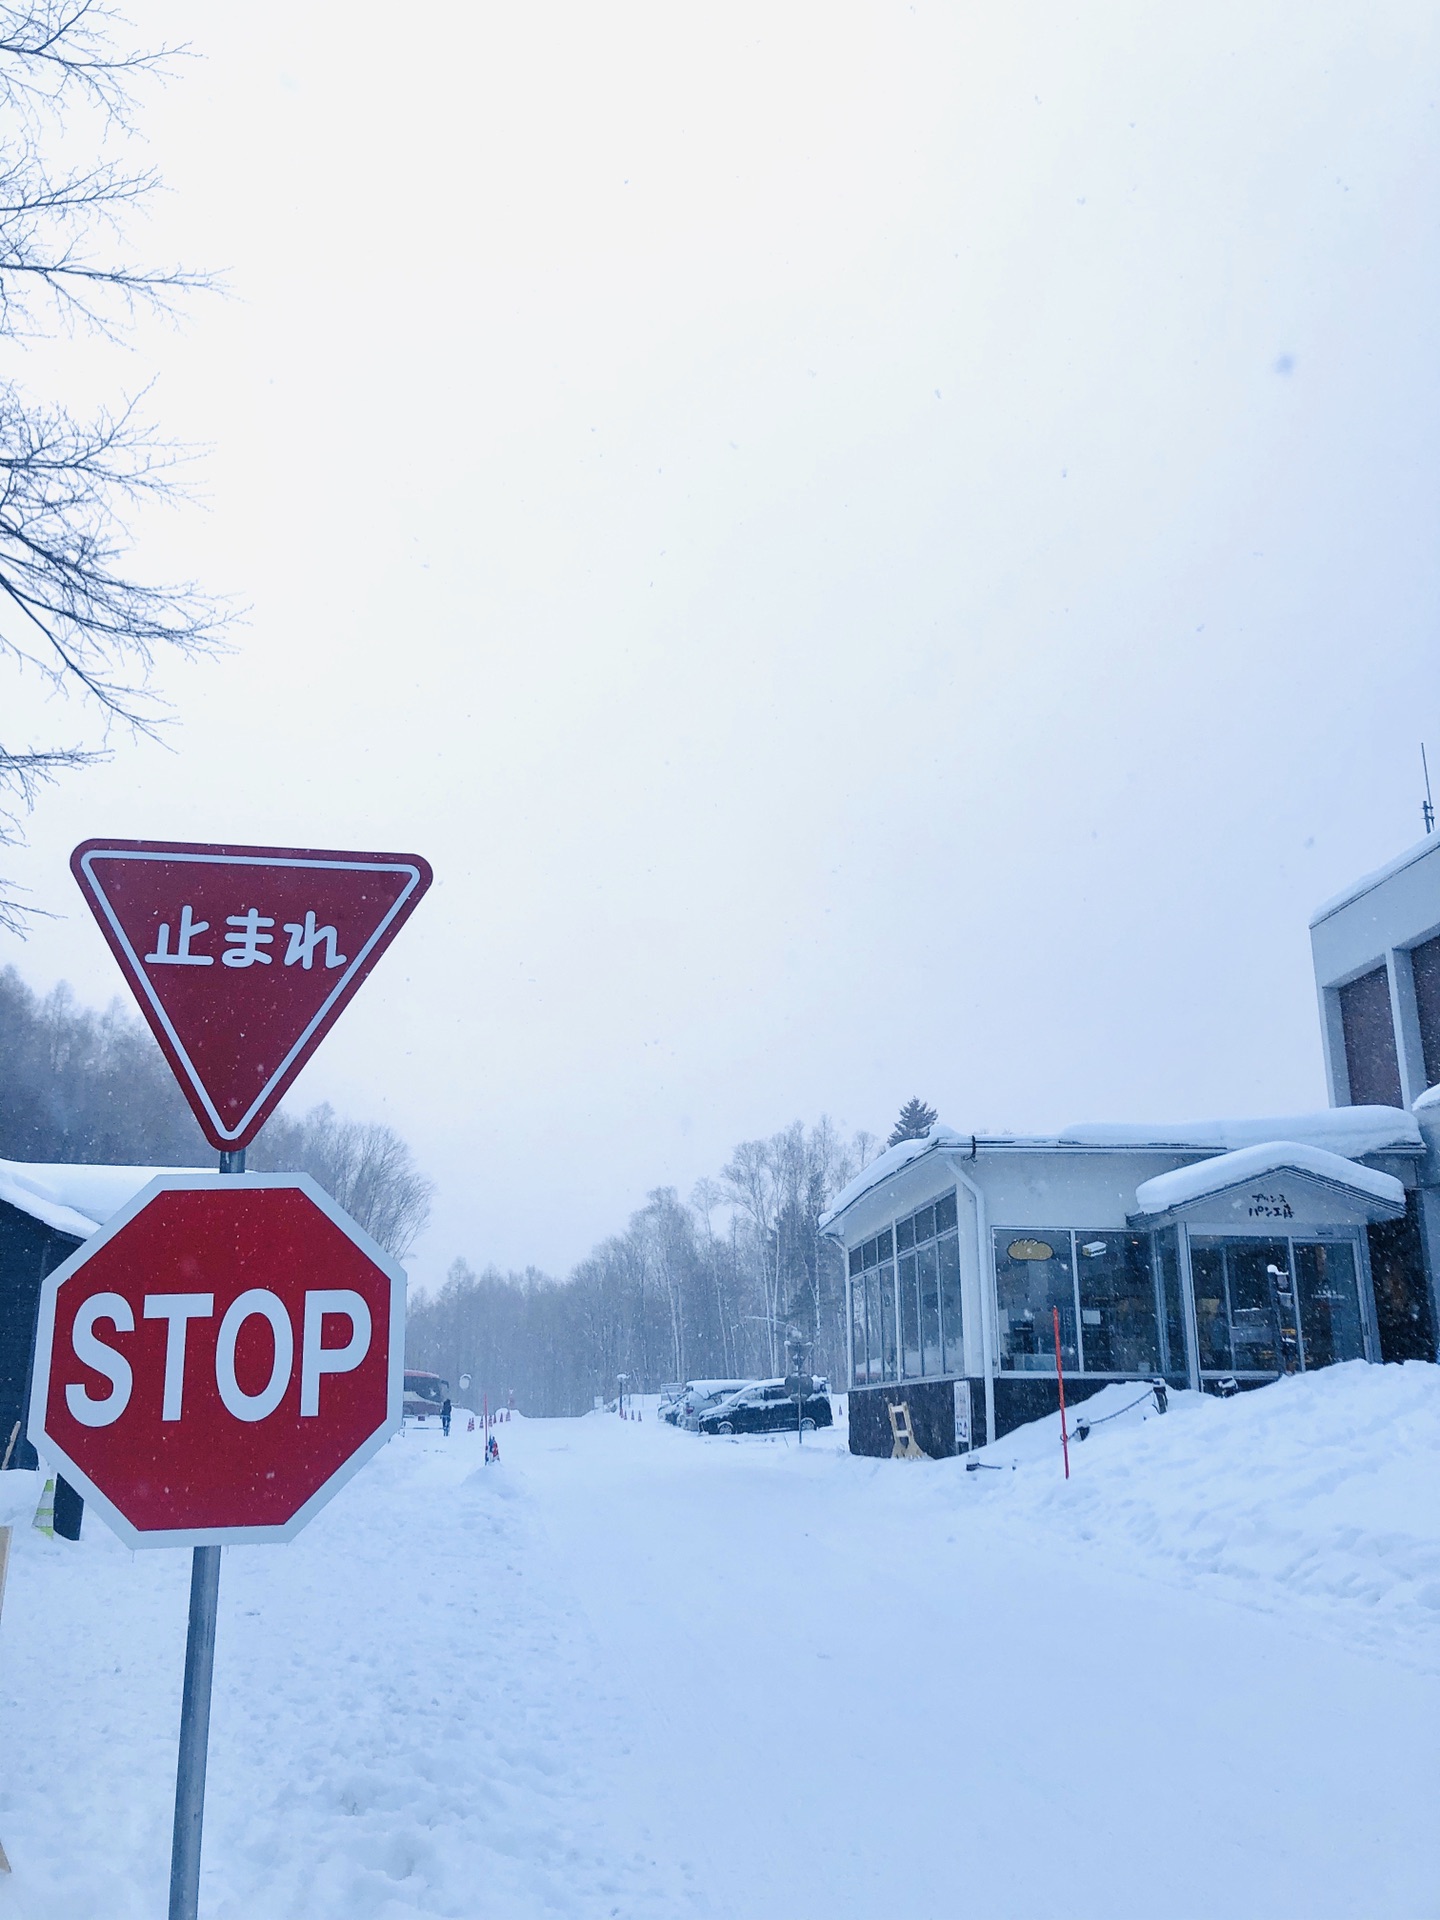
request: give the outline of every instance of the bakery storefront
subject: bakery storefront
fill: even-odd
[[[1231,1392],[1336,1361],[1380,1358],[1369,1253],[1371,1231],[1402,1218],[1425,1147],[1414,1117],[1395,1108],[1351,1108],[1279,1120],[1205,1123],[1181,1127],[1084,1127],[1046,1138],[963,1135],[941,1126],[882,1155],[840,1195],[822,1225],[846,1254],[851,1449],[868,1455],[941,1457],[977,1445],[1057,1408],[1057,1342],[1068,1402],[1078,1402],[1111,1382],[1163,1380],[1174,1386]]]

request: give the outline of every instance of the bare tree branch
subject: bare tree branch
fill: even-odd
[[[142,418],[136,398],[82,419],[57,401],[38,400],[12,379],[0,379],[0,661],[36,672],[51,691],[74,695],[104,722],[152,735],[167,710],[151,679],[162,656],[192,657],[216,650],[234,614],[193,582],[159,583],[132,565],[132,516],[145,501],[182,497],[177,471],[184,457]],[[134,46],[124,16],[101,0],[32,0],[0,6],[0,339],[29,338],[82,328],[119,343],[142,309],[172,311],[181,298],[212,283],[204,273],[135,263],[124,248],[126,219],[161,187],[155,168],[127,166],[107,150],[112,140],[130,138],[139,84],[164,75],[185,48]],[[13,844],[42,784],[97,757],[78,746],[0,753],[0,843]],[[17,930],[27,913],[0,881],[0,925]]]

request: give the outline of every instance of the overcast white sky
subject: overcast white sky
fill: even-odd
[[[1439,14],[1422,0],[1057,4],[615,4],[346,9],[253,4],[134,12],[146,30],[176,20],[200,52],[145,122],[172,191],[143,245],[227,270],[231,289],[112,370],[131,387],[158,370],[152,405],[168,431],[208,443],[208,511],[175,517],[155,539],[158,562],[233,589],[253,610],[232,658],[162,674],[180,717],[168,752],[141,744],[47,794],[9,871],[62,919],[0,949],[39,987],[62,977],[99,1002],[120,983],[64,867],[70,846],[93,833],[422,851],[437,885],[295,1091],[401,1128],[439,1189],[414,1275],[431,1284],[454,1256],[563,1270],[663,1182],[686,1191],[740,1140],[819,1113],[880,1132],[916,1091],[961,1128],[1280,1111],[1325,1102],[1305,924],[1316,902],[1419,837],[1419,739],[1440,764],[1440,355]],[[78,717],[50,707],[35,734],[70,738]]]

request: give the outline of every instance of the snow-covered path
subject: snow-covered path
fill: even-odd
[[[841,1443],[712,1442],[610,1417],[504,1425],[500,1467],[481,1469],[478,1435],[411,1434],[390,1446],[291,1547],[225,1554],[202,1908],[208,1920],[412,1920],[416,1916],[837,1916],[1132,1916],[1436,1916],[1433,1795],[1440,1752],[1440,1505],[1432,1489],[1440,1426],[1438,1370],[1352,1368],[1144,1423],[1129,1415],[1080,1447],[1067,1489],[1043,1428],[993,1451],[1018,1471],[968,1475],[961,1464],[854,1461]],[[84,1920],[163,1914],[188,1555],[128,1553],[90,1521],[80,1548],[21,1536],[0,1636],[0,1833],[17,1871],[0,1885],[0,1920]]]

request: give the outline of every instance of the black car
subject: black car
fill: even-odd
[[[705,1412],[697,1423],[701,1434],[718,1435],[794,1431],[797,1426],[797,1401],[782,1379],[753,1383]],[[833,1419],[829,1397],[818,1382],[800,1407],[798,1423],[805,1432],[831,1426]]]

